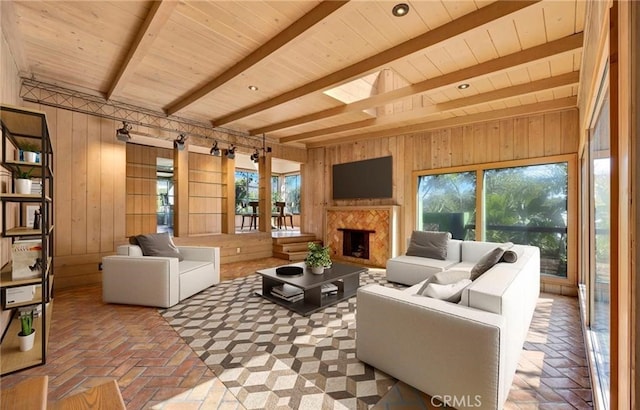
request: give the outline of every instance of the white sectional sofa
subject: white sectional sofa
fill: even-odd
[[[103,263],[102,285],[104,302],[149,306],[168,308],[189,297],[220,282],[220,249],[216,247],[188,247],[182,246],[176,247],[184,259],[180,261],[176,257],[153,256],[143,256],[141,248],[137,245],[124,245],[117,248],[117,255],[107,256],[102,259]]]
[[[511,248],[518,256],[516,263],[499,262],[464,289],[460,303],[452,303],[415,294],[422,287],[422,281],[404,290],[376,285],[365,286],[358,290],[356,320],[357,328],[356,357],[376,368],[456,408],[501,409],[508,395],[539,294],[540,284],[540,256],[538,247],[515,245]],[[447,267],[459,270],[469,269],[487,252],[502,244],[451,240],[452,253],[447,252],[447,259],[454,263]],[[441,268],[444,261],[419,263],[414,258],[398,257],[392,264],[392,280],[403,283],[414,283],[422,277],[426,279]],[[460,258],[457,262],[449,257],[456,254],[458,247]],[[425,265],[429,269],[418,269]]]

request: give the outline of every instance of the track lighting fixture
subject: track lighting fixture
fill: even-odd
[[[123,125],[122,128],[117,129],[116,132],[116,136],[118,140],[126,142],[132,139],[131,138],[129,131],[131,130],[132,126],[125,121],[123,121]]]
[[[185,148],[185,143],[188,138],[189,137],[184,134],[179,134],[178,139],[177,137],[174,141],[174,148],[176,148],[180,151],[183,151]]]
[[[210,154],[214,156],[221,156],[221,151],[219,147],[218,146],[218,142],[217,139],[214,143],[214,144],[210,150]]]
[[[259,160],[259,152],[257,148],[256,148],[254,152],[250,157],[251,160],[255,163],[257,163]]]
[[[235,153],[236,147],[232,144],[226,152],[226,157],[229,159],[234,159],[235,157]]]

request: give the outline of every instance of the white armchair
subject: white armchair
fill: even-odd
[[[143,256],[141,248],[136,245],[118,246],[117,255],[104,257],[102,278],[103,292],[103,301],[109,303],[140,305],[168,308],[189,297],[209,287],[219,283],[220,277],[220,251],[218,247],[177,247],[185,260],[180,261],[176,258],[151,256]]]

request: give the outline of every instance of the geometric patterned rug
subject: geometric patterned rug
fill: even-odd
[[[366,409],[372,407],[393,387],[397,380],[358,360],[355,354],[355,296],[349,299],[305,317],[257,296],[255,292],[261,290],[261,276],[255,274],[223,282],[160,313],[247,409],[259,408],[326,409]],[[384,286],[399,287],[385,281],[385,270],[370,270],[360,275],[360,284],[378,283]]]

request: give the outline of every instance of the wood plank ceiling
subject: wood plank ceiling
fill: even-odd
[[[281,143],[316,146],[377,136],[396,135],[486,119],[576,106],[582,54],[585,3],[579,0],[511,1],[456,0],[406,1],[411,10],[403,17],[392,16],[392,1],[137,1],[27,1],[2,1],[2,26],[22,75],[148,109],[268,137]],[[464,90],[457,87],[464,82],[470,86]]]

